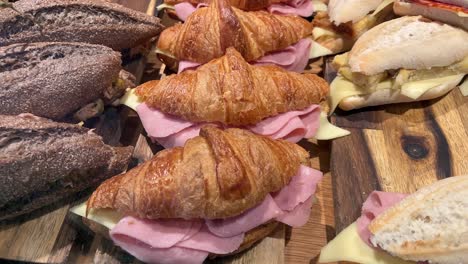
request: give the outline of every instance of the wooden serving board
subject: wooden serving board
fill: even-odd
[[[332,141],[331,158],[331,166],[335,211],[335,221],[337,233],[356,220],[360,215],[362,204],[372,190],[381,190],[391,192],[412,193],[421,187],[443,178],[459,175],[468,174],[468,97],[463,97],[459,89],[455,88],[452,92],[441,98],[428,101],[375,107],[348,112],[338,112],[332,117],[335,124],[351,131],[352,135]]]

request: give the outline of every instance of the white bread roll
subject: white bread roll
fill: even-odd
[[[421,15],[425,17],[440,21],[468,30],[468,14],[461,11],[456,11],[451,9],[443,8],[443,6],[439,4],[438,6],[430,6],[416,1],[400,0],[396,0],[393,7],[395,13],[399,15]]]
[[[328,11],[330,19],[336,25],[352,21],[354,23],[360,20],[373,11],[384,1],[382,0],[330,0],[328,6]]]
[[[439,263],[450,264],[467,263],[468,257],[468,176],[456,176],[439,181],[432,185],[422,188],[385,212],[372,221],[368,228],[372,234],[371,239],[372,243],[393,255],[407,260],[420,261],[429,261],[429,263]]]
[[[402,89],[385,89],[377,90],[371,94],[361,95],[356,95],[344,98],[339,104],[339,108],[346,111],[372,106],[389,104],[409,102],[428,100],[434,99],[444,95],[451,91],[463,78],[463,74],[458,78],[456,78],[449,82],[447,82],[431,89],[426,92],[421,96],[415,100],[402,94]]]
[[[355,44],[349,55],[349,64],[353,72],[360,72],[367,75],[371,75],[383,72],[386,70],[403,68],[408,69],[425,69],[438,66],[447,66],[461,60],[468,55],[468,33],[464,30],[453,27],[446,24],[430,21],[420,16],[414,16],[410,17],[403,17],[388,21],[377,26],[371,29],[362,35]]]

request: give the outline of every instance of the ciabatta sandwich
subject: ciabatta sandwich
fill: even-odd
[[[80,42],[105,45],[116,50],[133,47],[143,43],[158,35],[163,28],[158,18],[141,13],[114,3],[110,3],[106,1],[96,0],[21,0],[13,2],[13,8],[6,8],[0,9],[0,46],[4,46],[19,43],[42,42]]]
[[[106,181],[92,194],[87,203],[72,209],[73,212],[106,225],[113,242],[143,262],[158,263],[202,263],[209,255],[214,256],[231,254],[247,247],[266,236],[273,229],[268,226],[280,222],[293,226],[300,226],[307,223],[316,186],[323,176],[320,172],[307,167],[309,153],[299,146],[282,140],[274,140],[239,129],[228,129],[224,131],[214,127],[208,126],[201,129],[200,135],[188,141],[184,146],[162,151],[157,154],[150,160],[124,174],[118,175]]]
[[[396,0],[394,6],[395,13],[399,15],[421,15],[428,18],[450,24],[468,30],[468,0],[442,0],[437,1],[431,0]]]
[[[120,54],[105,46],[80,43],[68,43],[56,42],[49,43],[13,44],[8,46],[0,47],[0,114],[9,115],[16,115],[22,113],[31,113],[38,116],[59,120],[71,114],[90,103],[103,98],[103,103],[110,103],[125,93],[125,89],[133,87],[133,75],[121,71],[121,63]],[[86,115],[79,113],[79,119],[85,119]]]
[[[336,56],[333,63],[339,74],[332,83],[330,93],[332,111],[337,106],[344,110],[348,110],[377,105],[427,100],[439,97],[451,91],[461,81],[468,70],[468,33],[461,29],[445,24],[427,19],[420,16],[412,16],[399,18],[384,23],[366,32],[356,43],[350,52],[343,55]]]
[[[37,209],[90,187],[94,187],[106,179],[125,170],[130,160],[132,152],[132,147],[113,147],[105,144],[100,137],[88,129],[81,126],[55,122],[28,114],[24,114],[17,116],[0,115],[0,220],[8,219]]]
[[[468,176],[455,176],[437,182],[431,185],[423,187],[411,195],[376,191],[371,193],[363,205],[361,218],[341,232],[338,236],[322,249],[319,263],[325,263],[339,261],[351,261],[356,263],[373,264],[427,263],[454,264],[466,263],[468,256],[468,242],[467,238],[468,230],[468,205],[466,201],[468,194]]]

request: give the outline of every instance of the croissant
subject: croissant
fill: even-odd
[[[223,56],[227,48],[232,47],[236,48],[248,62],[259,58],[270,52],[283,49],[312,34],[312,24],[299,16],[276,15],[263,11],[246,12],[230,6],[227,0],[214,0],[209,7],[199,9],[192,13],[184,24],[177,24],[165,30],[161,34],[156,47],[163,53],[170,55],[178,60],[186,60],[201,63],[205,63],[213,59]]]
[[[229,0],[230,4],[234,7],[244,10],[249,11],[254,11],[264,9],[273,4],[280,3],[289,2],[286,0]],[[164,2],[167,4],[171,5],[180,4],[178,3],[188,2],[195,5],[203,3],[204,4],[208,4],[213,1],[209,0],[165,0]]]
[[[263,136],[259,136],[245,130],[235,128],[223,130],[210,126],[206,126],[201,129],[200,135],[186,142],[185,147],[178,147],[161,151],[150,160],[125,173],[107,180],[92,194],[87,203],[87,210],[102,208],[111,208],[128,215],[133,215],[144,219],[171,218],[196,219],[201,218],[210,219],[231,217],[236,216],[260,203],[268,193],[278,191],[287,184],[297,172],[301,163],[306,162],[309,156],[308,152],[296,144],[281,140],[273,140]]]
[[[230,125],[238,126],[255,124],[265,118],[289,111],[302,109],[319,102],[326,97],[329,87],[325,80],[314,74],[301,74],[290,72],[276,66],[254,66],[247,63],[235,49],[231,48],[227,50],[226,55],[201,66],[195,70],[186,71],[176,75],[172,75],[158,81],[151,81],[138,86],[135,93],[149,106],[160,110],[165,113],[174,115],[193,122],[219,122]]]

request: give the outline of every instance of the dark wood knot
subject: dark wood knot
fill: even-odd
[[[429,149],[428,144],[426,138],[419,136],[413,136],[405,135],[401,137],[401,141],[402,147],[406,154],[411,158],[415,160],[423,159],[428,156],[429,152]]]

